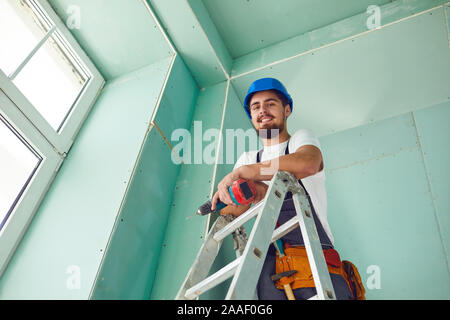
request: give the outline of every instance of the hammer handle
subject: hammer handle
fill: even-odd
[[[291,287],[290,284],[283,284],[286,295],[289,301],[290,300],[295,300],[295,298]]]

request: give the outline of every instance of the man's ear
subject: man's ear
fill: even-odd
[[[291,107],[288,103],[285,107],[285,113],[286,119],[288,118],[291,113]]]

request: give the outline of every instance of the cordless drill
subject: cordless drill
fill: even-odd
[[[231,198],[236,205],[247,205],[253,202],[255,198],[256,192],[255,184],[251,181],[242,179],[239,179],[232,184],[228,189]],[[219,211],[227,205],[218,199],[216,206],[216,210],[213,211],[211,207],[213,205],[210,199],[198,208],[197,215],[206,215],[215,212]]]

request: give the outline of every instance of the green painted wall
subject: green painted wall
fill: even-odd
[[[347,129],[446,101],[450,96],[450,57],[446,21],[443,6],[385,27],[370,33],[362,34],[353,39],[348,39],[303,55],[291,57],[276,64],[268,64],[249,73],[233,77],[232,82],[239,97],[242,101],[251,82],[261,77],[270,76],[281,79],[288,88],[295,102],[292,116],[288,123],[289,127],[294,130],[306,126],[311,128],[319,135],[327,135]]]
[[[0,281],[0,299],[87,299],[94,283],[115,222],[131,180],[138,156],[150,125],[150,121],[172,59],[169,57],[157,63],[108,81],[103,91],[88,117],[44,200]],[[78,273],[80,283],[79,287],[72,282]]]
[[[449,233],[448,214],[448,198],[442,196],[449,193],[448,181],[450,173],[444,164],[450,159],[450,153],[445,149],[450,133],[447,123],[450,113],[450,102],[442,104],[322,137],[320,139],[324,151],[329,222],[342,258],[353,261],[358,267],[367,290],[367,299],[449,299],[450,281],[448,263]],[[379,274],[379,287],[374,281]],[[375,274],[373,268],[380,272]]]
[[[86,0],[49,0],[50,4],[61,19],[68,26],[74,25],[75,19],[79,20],[78,26],[71,29],[71,32],[105,78],[108,80],[141,68],[174,54],[142,0],[98,0],[94,1]]]
[[[276,3],[270,0],[247,1],[235,0],[203,0],[203,1],[225,42],[232,57],[237,58],[262,49],[268,46],[306,32],[320,28],[354,15],[364,12],[369,5],[382,5],[391,1],[389,0],[342,0],[338,2],[333,0],[305,0],[301,1],[293,0],[281,0]]]
[[[366,286],[368,299],[448,299],[450,290],[450,273],[448,260],[448,199],[443,195],[448,194],[449,171],[445,168],[450,153],[445,148],[450,133],[448,128],[450,92],[450,58],[447,23],[444,5],[435,9],[357,37],[332,44],[307,55],[296,56],[295,42],[282,44],[292,56],[275,64],[268,64],[268,59],[250,72],[232,76],[222,128],[246,128],[250,125],[240,104],[252,80],[266,76],[274,76],[287,83],[294,96],[294,114],[288,122],[290,133],[304,126],[310,128],[319,135],[324,153],[328,195],[328,217],[341,257],[356,262]],[[178,230],[165,240],[166,246],[182,245],[178,253],[187,265],[171,279],[167,276],[161,278],[161,283],[170,284],[170,288],[161,286],[151,294],[154,299],[168,299],[174,297],[198,250],[198,243],[188,253],[182,241],[173,242],[174,234],[179,239],[187,239],[180,229],[181,216],[177,222],[169,222],[169,227]],[[405,9],[409,15],[431,7],[428,1],[422,9],[417,2],[405,1],[391,4],[391,14]],[[229,240],[212,269],[217,269],[235,257]],[[225,284],[200,298],[206,299],[222,299],[227,288]],[[215,184],[231,169],[232,165],[217,165]],[[186,184],[194,180],[194,173],[186,168]],[[204,115],[206,120],[217,121],[217,115]],[[160,260],[160,267],[168,266],[171,259]],[[199,237],[203,225],[192,235],[192,239]],[[171,258],[177,257],[177,251],[172,247]],[[380,275],[380,287],[376,286],[376,275]],[[198,195],[195,187],[188,194]],[[184,189],[183,199],[190,197]],[[253,54],[264,57],[264,51]],[[190,232],[195,230],[186,225]]]
[[[91,297],[93,299],[148,299],[153,282],[170,210],[176,182],[180,166],[173,162],[171,149],[157,128],[153,125],[148,133],[143,146],[120,212],[116,219],[115,224]],[[198,90],[195,83],[181,58],[177,56],[172,68],[159,106],[156,113],[154,122],[163,133],[170,132],[174,129],[181,128],[189,128],[191,120],[193,108]]]
[[[191,125],[184,138],[191,140],[190,149],[186,144],[186,149],[183,153],[185,160],[181,167],[175,187],[171,210],[165,235],[150,299],[173,299],[176,294],[196,256],[204,237],[207,221],[206,217],[195,216],[198,207],[211,197],[213,184],[214,164],[215,154],[207,151],[212,149],[219,142],[216,134],[209,137],[204,134],[210,129],[219,132],[224,107],[226,91],[226,82],[199,90]],[[184,139],[170,140],[175,150],[179,150],[180,143],[183,143]],[[201,152],[193,152],[196,144]],[[186,150],[190,150],[191,156],[187,156]],[[208,155],[213,157],[211,163]]]
[[[82,26],[72,32],[108,81],[28,231],[0,282],[0,299],[173,299],[201,245],[210,221],[205,217],[193,216],[197,208],[212,195],[216,185],[232,168],[232,163],[225,163],[226,129],[249,129],[251,125],[241,107],[248,86],[255,79],[266,76],[278,77],[287,85],[295,100],[294,113],[288,122],[290,132],[305,126],[319,134],[324,154],[327,179],[329,221],[341,256],[356,263],[366,284],[373,280],[373,266],[380,271],[380,288],[368,289],[368,299],[448,299],[450,290],[448,249],[450,245],[448,186],[450,153],[445,147],[450,137],[448,126],[450,93],[449,4],[439,0],[410,0],[382,1],[382,29],[367,32],[365,13],[357,14],[365,5],[353,12],[335,12],[336,22],[329,16],[306,32],[298,30],[289,35],[283,26],[273,30],[284,36],[267,47],[271,34],[261,29],[260,34],[267,44],[256,43],[258,51],[250,52],[243,34],[229,40],[211,9],[215,5],[227,6],[221,13],[246,25],[251,21],[238,18],[232,5],[220,1],[178,0],[177,5],[158,0],[149,0],[180,55],[173,60],[169,45],[148,12],[144,1],[104,1],[92,3],[84,0],[77,3],[81,10]],[[182,141],[173,138],[176,132],[190,133],[191,145],[180,154],[187,156],[182,164],[173,163]],[[234,258],[231,242],[228,238],[213,270]],[[49,1],[63,20],[67,21],[69,1]],[[226,283],[201,299],[222,299],[227,288]],[[73,266],[79,267],[81,288],[70,288]],[[256,10],[267,11],[267,5],[261,4]],[[216,148],[223,151],[216,160]],[[236,147],[232,162],[239,156]],[[411,16],[439,5],[436,9]],[[255,6],[247,1],[242,6]]]

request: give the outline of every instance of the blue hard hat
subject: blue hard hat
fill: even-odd
[[[271,90],[276,90],[283,94],[288,100],[292,112],[293,106],[293,101],[291,97],[284,86],[279,80],[272,78],[264,78],[256,80],[252,83],[250,87],[244,100],[244,109],[251,120],[249,105],[252,94],[260,91]]]

